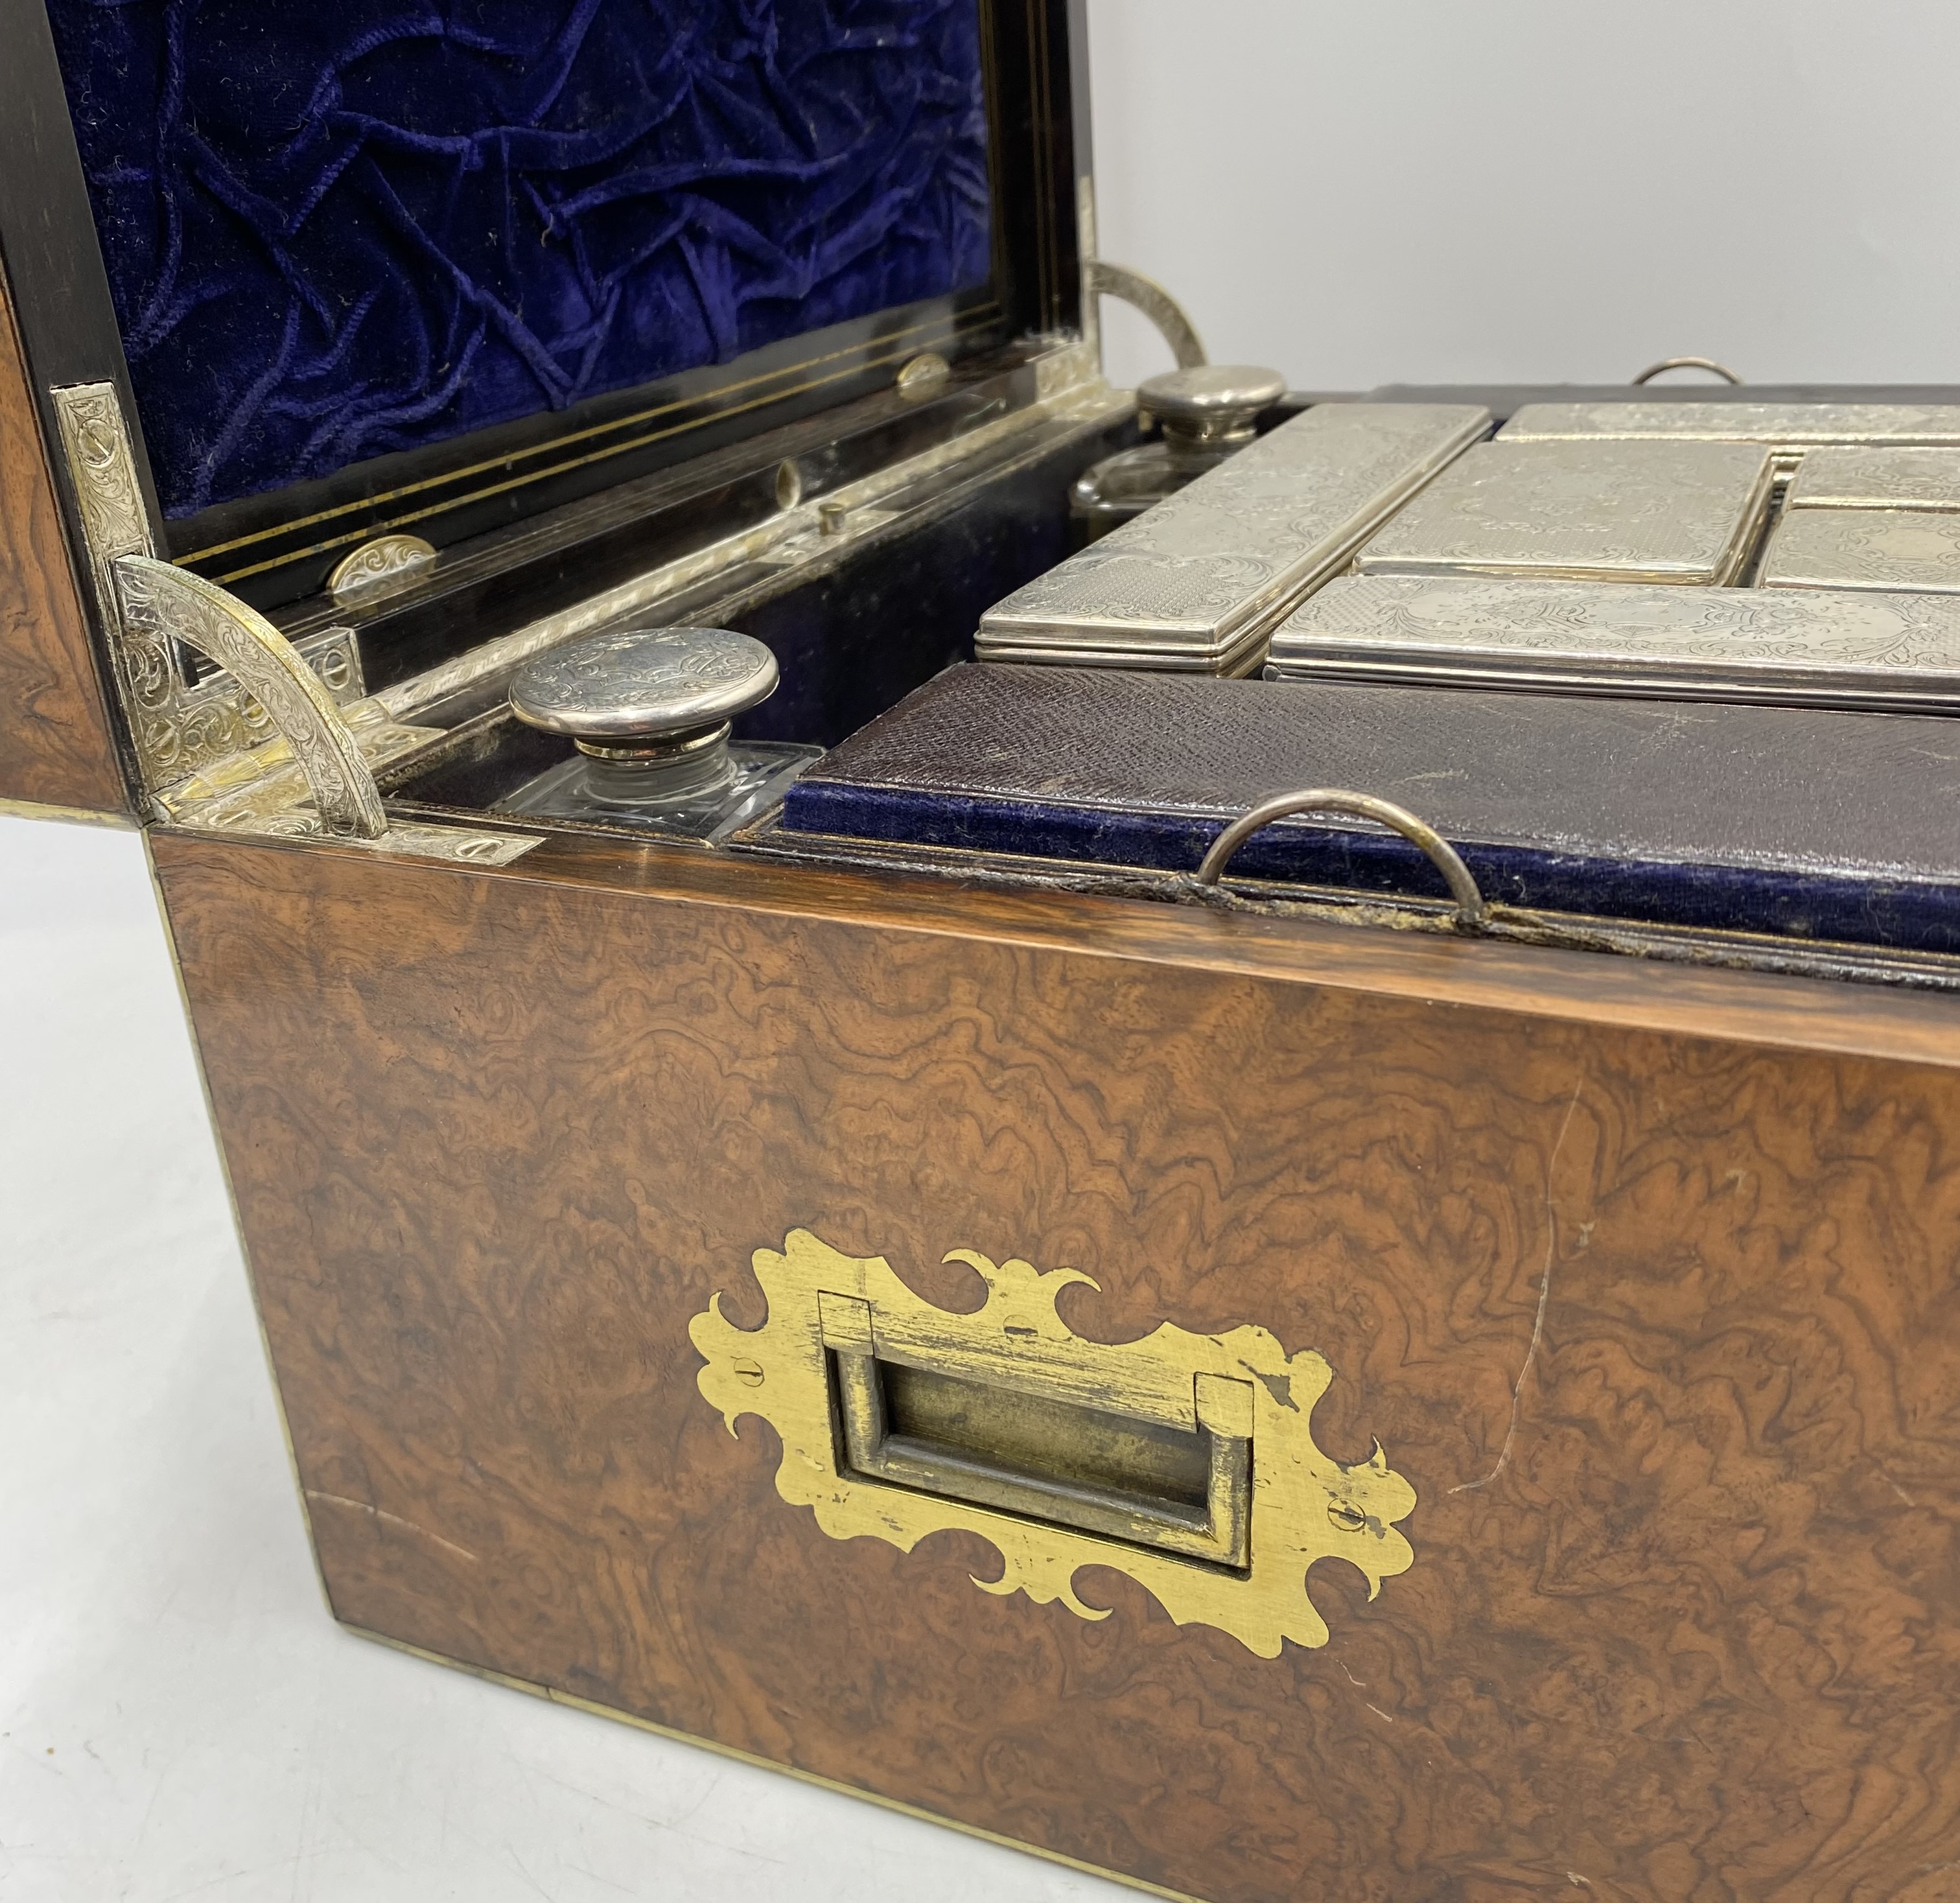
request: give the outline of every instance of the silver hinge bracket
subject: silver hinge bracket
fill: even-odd
[[[320,835],[394,851],[484,863],[508,863],[539,842],[534,835],[389,825],[371,762],[395,757],[431,734],[390,723],[365,698],[357,642],[348,629],[326,629],[297,647],[255,609],[218,586],[160,558],[136,475],[131,437],[113,384],[59,386],[52,393],[87,544],[89,574],[145,794],[159,814],[183,823],[294,836]],[[220,671],[198,677],[189,656],[199,656]]]
[[[1084,291],[1090,299],[1106,294],[1136,307],[1157,329],[1172,351],[1178,368],[1199,368],[1208,362],[1205,348],[1191,319],[1163,285],[1144,275],[1093,256],[1083,265]]]

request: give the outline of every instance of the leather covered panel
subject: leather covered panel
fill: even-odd
[[[1960,724],[1943,718],[1305,683],[1218,680],[1138,672],[975,665],[944,673],[826,756],[791,791],[783,819],[788,831],[1162,869],[1192,869],[1228,818],[1273,794],[1322,785],[1371,794],[1409,807],[1458,846],[1488,897],[1522,905],[1709,928],[1761,931],[1926,950],[1960,950],[1960,850],[1949,818],[1960,798]],[[1239,873],[1367,889],[1442,893],[1441,880],[1407,842],[1354,823],[1285,820],[1251,840],[1233,864]]]

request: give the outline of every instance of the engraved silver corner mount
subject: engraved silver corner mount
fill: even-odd
[[[131,435],[113,385],[101,383],[54,387],[55,413],[81,519],[91,584],[121,703],[126,714],[142,789],[159,813],[189,824],[294,836],[320,835],[417,856],[504,864],[539,843],[536,836],[388,824],[368,756],[396,759],[425,737],[422,730],[396,726],[365,695],[358,645],[348,628],[328,628],[296,646],[255,609],[218,586],[162,559],[137,476]],[[196,678],[190,653],[220,670]]]
[[[1456,904],[1452,921],[1460,928],[1479,931],[1488,921],[1488,906],[1472,874],[1456,849],[1430,826],[1404,807],[1375,797],[1338,788],[1316,788],[1277,796],[1259,803],[1225,828],[1206,853],[1194,878],[1199,887],[1216,887],[1232,856],[1255,832],[1281,818],[1309,813],[1344,814],[1369,819],[1400,834],[1421,850],[1443,877]]]
[[[388,826],[374,775],[321,680],[279,632],[257,612],[211,582],[148,555],[124,555],[113,565],[124,628],[142,632],[161,646],[178,639],[223,669],[264,708],[302,770],[325,832],[336,838],[376,839]]]
[[[1138,309],[1157,328],[1172,349],[1179,369],[1201,367],[1208,362],[1205,349],[1190,318],[1163,286],[1144,275],[1099,259],[1090,259],[1083,266],[1084,288],[1088,295],[1110,294]]]

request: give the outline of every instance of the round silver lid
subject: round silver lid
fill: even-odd
[[[521,668],[511,684],[510,702],[519,719],[547,730],[599,742],[649,740],[719,724],[768,697],[779,681],[776,658],[764,644],[737,632],[709,628],[677,627],[599,635],[548,652]]]
[[[1259,367],[1239,365],[1204,365],[1160,373],[1140,383],[1137,392],[1139,405],[1162,422],[1207,431],[1231,428],[1234,423],[1249,425],[1258,412],[1284,396],[1287,382],[1280,373]]]

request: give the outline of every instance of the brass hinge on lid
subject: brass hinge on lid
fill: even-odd
[[[373,770],[434,735],[394,723],[364,697],[358,648],[349,630],[331,629],[297,648],[257,611],[219,587],[161,559],[136,476],[132,440],[113,385],[58,386],[52,393],[86,540],[90,574],[145,793],[161,817],[232,831],[333,839],[394,852],[480,863],[507,864],[539,842],[534,835],[390,823]],[[196,679],[186,655],[197,654],[221,671]]]

